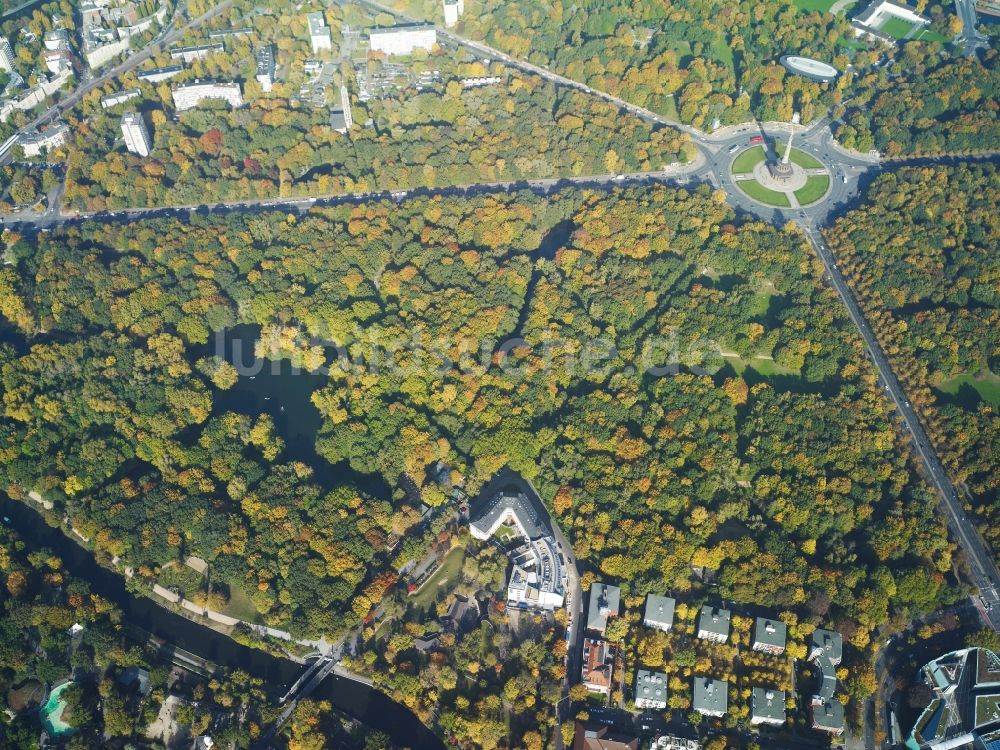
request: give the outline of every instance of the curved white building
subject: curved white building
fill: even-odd
[[[810,58],[791,55],[785,55],[780,58],[781,64],[791,72],[818,82],[828,83],[836,79],[839,75],[839,71],[830,64]]]

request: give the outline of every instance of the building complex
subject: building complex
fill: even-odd
[[[332,43],[330,31],[322,12],[315,12],[307,15],[307,21],[313,55],[323,51],[328,51],[332,50]]]
[[[920,679],[930,688],[932,699],[919,716],[905,745],[911,750],[994,750],[1000,746],[1000,657],[990,650],[981,648],[968,648],[946,654],[926,664],[920,671]]]
[[[836,668],[842,658],[842,638],[839,633],[817,628],[812,634],[809,658],[814,664],[819,673],[819,682],[816,693],[812,697],[811,701],[813,721],[813,728],[836,735],[842,734],[844,730],[844,706],[834,698],[837,684]]]
[[[210,82],[196,81],[191,83],[178,86],[172,89],[172,97],[176,111],[185,111],[196,107],[205,100],[224,100],[231,108],[237,108],[243,105],[242,91],[238,82]]]

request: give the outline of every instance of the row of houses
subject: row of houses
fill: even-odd
[[[611,690],[616,653],[614,645],[603,638],[610,620],[619,616],[621,593],[618,587],[596,581],[591,588],[586,624],[587,635],[584,639],[581,683],[593,692],[608,694]],[[819,674],[818,687],[811,701],[812,727],[838,736],[844,729],[844,706],[834,698],[836,687],[836,667],[842,659],[842,637],[833,631],[818,629],[812,633],[809,655]],[[784,691],[764,686],[754,686],[751,695],[751,724],[781,726],[786,722],[786,696]],[[728,710],[728,682],[705,676],[695,676],[693,683],[693,709],[704,716],[722,717]],[[667,674],[660,672],[641,669],[636,672],[634,687],[635,705],[639,708],[664,709],[667,705]],[[787,641],[787,626],[779,620],[768,617],[756,617],[750,646],[754,651],[779,656],[785,653]],[[706,604],[700,610],[697,621],[697,638],[714,643],[726,643],[730,637],[732,613],[727,609]],[[646,600],[643,621],[645,626],[667,632],[673,630],[676,601],[671,597],[649,594]]]

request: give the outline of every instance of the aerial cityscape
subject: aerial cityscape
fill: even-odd
[[[0,3],[0,713],[0,748],[265,750],[1000,750],[1000,1],[988,0],[603,0],[5,0]]]

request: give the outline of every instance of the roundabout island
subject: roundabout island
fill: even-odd
[[[758,203],[779,208],[797,208],[809,206],[822,200],[830,191],[831,173],[820,161],[803,151],[792,147],[792,134],[782,150],[777,143],[773,153],[766,143],[754,146],[740,153],[731,164],[732,179],[742,192]]]

